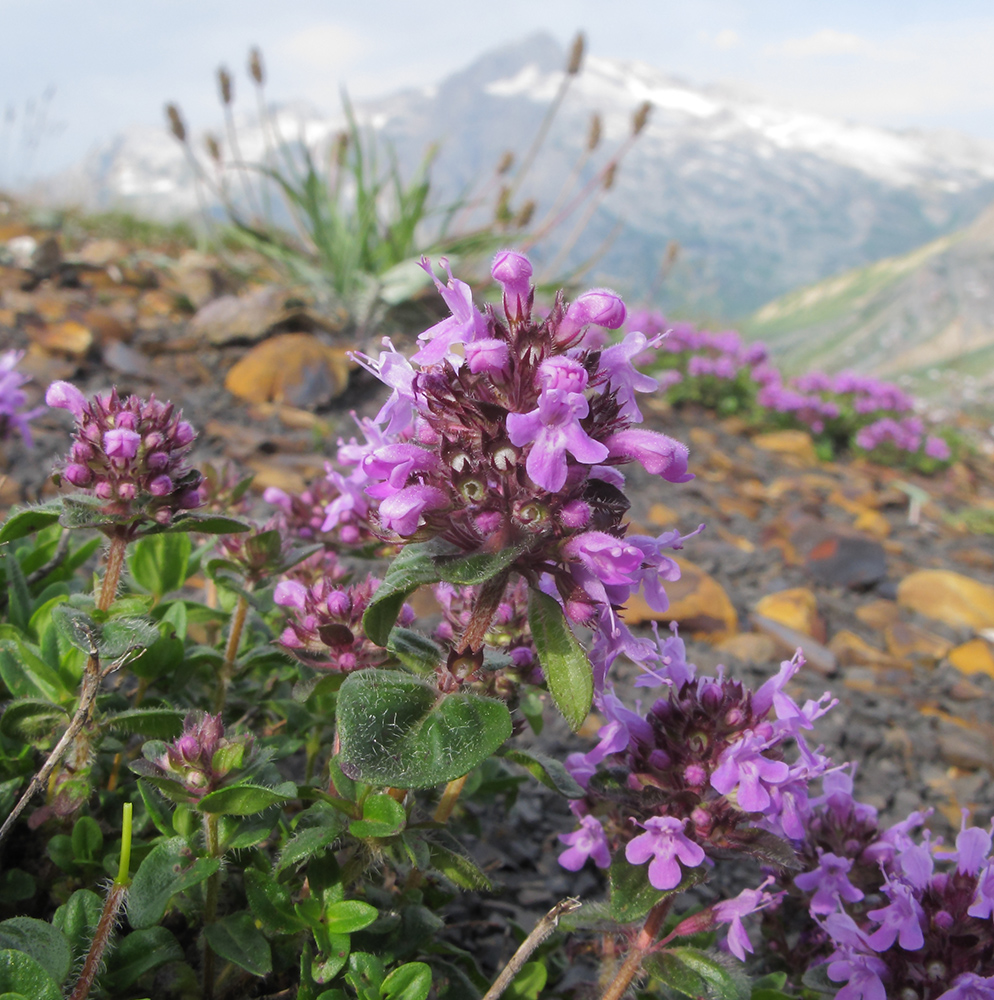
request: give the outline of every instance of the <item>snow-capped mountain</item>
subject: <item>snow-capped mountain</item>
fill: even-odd
[[[669,312],[693,311],[699,319],[740,316],[787,290],[889,255],[899,254],[969,223],[994,196],[994,145],[960,135],[878,129],[775,106],[725,89],[694,86],[645,64],[590,57],[571,87],[541,151],[514,201],[536,198],[538,219],[555,203],[584,153],[592,113],[602,115],[601,146],[582,164],[581,179],[589,179],[630,136],[633,111],[645,100],[653,105],[648,124],[622,162],[611,190],[605,193],[568,262],[585,260],[619,224],[620,234],[596,268],[595,279],[636,297],[650,290]],[[524,153],[563,79],[564,53],[552,39],[541,35],[487,54],[434,87],[404,92],[356,107],[359,119],[393,145],[404,168],[413,170],[431,141],[442,142],[431,176],[436,204],[450,203],[473,184],[484,185],[505,150]],[[195,211],[197,198],[183,150],[164,129],[124,133],[57,181],[62,194],[94,207],[116,206],[160,216]],[[326,116],[298,106],[278,110],[282,136],[327,147],[344,123],[341,115]],[[266,137],[257,123],[247,117],[240,128],[241,154],[246,161],[263,155]],[[583,208],[535,250],[548,260],[582,215]],[[657,276],[669,241],[679,243],[677,262],[661,285]]]

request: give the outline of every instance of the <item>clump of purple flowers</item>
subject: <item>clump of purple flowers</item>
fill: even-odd
[[[44,406],[29,410],[25,409],[28,397],[22,388],[31,378],[15,370],[23,355],[24,351],[8,351],[0,354],[0,442],[9,439],[15,430],[20,434],[25,445],[30,447],[32,443],[29,422],[44,411]]]
[[[674,579],[673,564],[661,550],[680,539],[626,538],[622,519],[628,507],[619,465],[637,460],[651,473],[673,483],[688,481],[686,446],[661,433],[642,429],[637,394],[653,391],[658,382],[635,369],[632,359],[654,345],[640,332],[629,333],[620,344],[602,350],[596,327],[616,329],[625,321],[625,308],[618,295],[603,289],[590,290],[568,304],[560,293],[547,317],[533,316],[532,268],[525,256],[505,250],[495,258],[492,274],[503,290],[503,311],[476,309],[468,285],[450,275],[446,285],[433,276],[428,260],[422,260],[452,314],[420,336],[419,348],[410,361],[386,340],[379,358],[357,357],[393,391],[374,419],[360,423],[365,442],[343,443],[329,480],[339,494],[327,504],[322,532],[349,531],[357,540],[369,529],[387,543],[434,541],[453,553],[519,553],[507,571],[558,597],[569,619],[622,634],[615,611],[645,579],[656,607],[666,607],[659,576]]]
[[[665,334],[658,358],[665,368],[658,376],[672,403],[697,402],[722,414],[739,413],[760,424],[808,429],[830,451],[857,447],[879,461],[910,463],[928,472],[951,460],[953,451],[943,437],[928,433],[921,418],[913,414],[914,400],[895,384],[850,371],[831,375],[819,371],[787,379],[771,361],[763,343],[745,344],[736,331],[713,332],[697,329],[686,323],[669,323],[660,313],[644,311],[632,316],[634,326],[648,335]]]
[[[161,524],[169,524],[176,513],[201,506],[204,498],[201,488],[202,475],[185,464],[196,434],[172,404],[152,398],[147,401],[133,395],[122,399],[115,390],[88,401],[73,384],[56,380],[45,393],[48,406],[70,410],[75,418],[74,439],[66,464],[57,477],[101,500],[103,512],[119,522],[149,518]]]
[[[827,695],[799,706],[783,689],[804,662],[800,652],[755,692],[719,672],[717,677],[698,676],[695,665],[687,662],[684,644],[674,632],[643,657],[637,687],[667,687],[667,693],[654,701],[647,712],[629,710],[608,688],[598,697],[598,706],[607,721],[599,731],[599,743],[587,754],[572,754],[566,764],[587,795],[571,805],[581,824],[579,831],[559,838],[570,847],[560,856],[563,865],[575,870],[588,855],[602,868],[620,851],[631,865],[648,864],[648,882],[657,890],[673,890],[682,880],[684,871],[734,854],[754,856],[787,868],[794,863],[793,851],[783,839],[788,831],[803,832],[796,821],[811,781],[832,767],[828,758],[808,747],[802,733],[836,702]],[[754,908],[763,908],[772,901],[756,895]],[[786,752],[791,744],[797,747],[793,761]],[[735,914],[720,912],[734,924]]]

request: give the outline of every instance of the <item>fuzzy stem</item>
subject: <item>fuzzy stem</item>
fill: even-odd
[[[655,940],[658,935],[670,905],[670,896],[655,905],[649,913],[641,930],[623,964],[600,1000],[620,1000],[641,968],[642,962],[653,949]]]
[[[105,904],[79,978],[74,987],[70,1000],[87,1000],[115,926],[118,915],[125,900],[130,882],[130,861],[132,841],[132,821],[133,805],[127,802],[123,808],[122,841],[121,857],[118,873],[108,892]]]
[[[459,650],[475,652],[482,648],[485,636],[504,595],[509,577],[509,571],[505,571],[486,581],[481,587],[475,601],[472,616],[459,645]]]
[[[433,818],[436,823],[444,823],[448,821],[467,779],[468,774],[453,780],[448,783],[438,804]]]
[[[215,922],[219,895],[220,869],[210,875],[206,885],[204,911],[204,924],[205,928]],[[204,945],[203,978],[203,1000],[212,1000],[215,986],[214,954],[205,936]],[[218,816],[207,813],[204,817],[205,835],[208,857],[215,858],[220,856],[219,832],[218,826],[219,822]]]
[[[572,912],[582,905],[577,899],[569,898],[558,903],[536,924],[532,931],[522,943],[484,996],[483,1000],[498,1000],[538,946],[550,936],[556,928],[562,915]]]
[[[233,615],[225,652],[224,662],[221,669],[215,699],[214,710],[216,714],[222,712],[226,700],[227,690],[234,672],[235,662],[245,623],[250,602],[244,594],[239,594],[238,601]]]
[[[123,568],[127,544],[127,539],[122,535],[113,535],[110,539],[110,545],[105,572],[96,606],[100,611],[108,611],[114,599]]]

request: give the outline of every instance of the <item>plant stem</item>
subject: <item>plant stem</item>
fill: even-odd
[[[569,898],[558,903],[535,925],[532,931],[522,943],[484,996],[482,1000],[497,1000],[511,983],[514,977],[520,970],[537,947],[554,932],[562,915],[575,911],[582,905],[577,899]]]
[[[509,571],[505,571],[486,581],[481,587],[474,604],[472,616],[459,645],[459,650],[475,652],[482,648],[485,636],[504,595],[510,574]]]
[[[652,950],[670,905],[669,897],[660,902],[650,911],[640,932],[620,969],[602,996],[601,1000],[620,1000],[639,971],[643,961]]]
[[[122,846],[118,875],[110,887],[101,916],[79,977],[75,984],[69,1000],[86,1000],[91,990],[105,952],[116,924],[118,915],[125,900],[130,882],[129,878],[132,835],[132,803],[125,803],[123,811]]]
[[[110,545],[105,572],[96,604],[97,608],[102,611],[107,611],[114,600],[123,567],[128,541],[123,535],[113,535],[110,539]]]
[[[206,883],[204,913],[204,927],[211,925],[216,920],[220,880],[220,869],[210,875]],[[214,954],[205,936],[204,943],[203,982],[203,1000],[212,1000],[214,993]],[[205,839],[209,858],[220,857],[219,833],[218,829],[219,819],[215,814],[205,814],[204,819]]]
[[[226,700],[227,690],[234,672],[235,663],[247,615],[249,604],[248,598],[243,594],[239,594],[237,604],[231,620],[231,625],[225,651],[224,660],[220,673],[215,699],[214,710],[216,714],[222,712]]]
[[[439,802],[433,817],[434,821],[440,823],[447,822],[454,808],[460,794],[466,782],[468,774],[448,782]]]

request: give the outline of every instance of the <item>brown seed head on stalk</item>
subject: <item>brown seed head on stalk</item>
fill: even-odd
[[[217,77],[220,96],[222,103],[226,106],[230,105],[233,100],[233,82],[230,73],[223,66],[218,68],[217,73]]]
[[[536,203],[534,199],[529,199],[523,205],[519,211],[514,221],[515,228],[524,229],[530,222],[534,214],[536,207]]]
[[[263,86],[265,80],[265,74],[263,61],[261,52],[258,47],[253,47],[250,51],[248,66],[250,75],[257,85]]]
[[[342,167],[345,162],[350,140],[349,134],[344,131],[340,131],[336,138],[334,150],[334,160],[338,167]]]
[[[606,167],[604,175],[603,186],[605,191],[609,190],[613,187],[618,166],[618,161],[613,161]]]
[[[636,136],[642,131],[646,124],[652,107],[651,102],[645,101],[640,106],[633,115],[632,124],[632,136]]]
[[[566,71],[568,75],[574,75],[578,74],[582,66],[585,44],[585,38],[583,32],[578,32],[572,44]]]
[[[509,222],[512,217],[509,204],[511,192],[509,186],[503,186],[498,196],[494,215],[495,221],[501,224],[505,224]]]
[[[514,162],[515,157],[513,152],[509,150],[504,152],[497,164],[496,173],[499,177],[505,175],[510,169]]]
[[[165,109],[170,131],[179,142],[185,143],[187,138],[186,127],[179,109],[177,105],[173,103],[166,104]]]
[[[210,157],[215,163],[220,164],[222,160],[221,148],[217,138],[214,134],[208,133],[204,140],[207,151]]]
[[[602,133],[602,122],[600,114],[595,111],[591,116],[587,142],[587,148],[588,152],[593,152],[598,146],[600,142]]]

